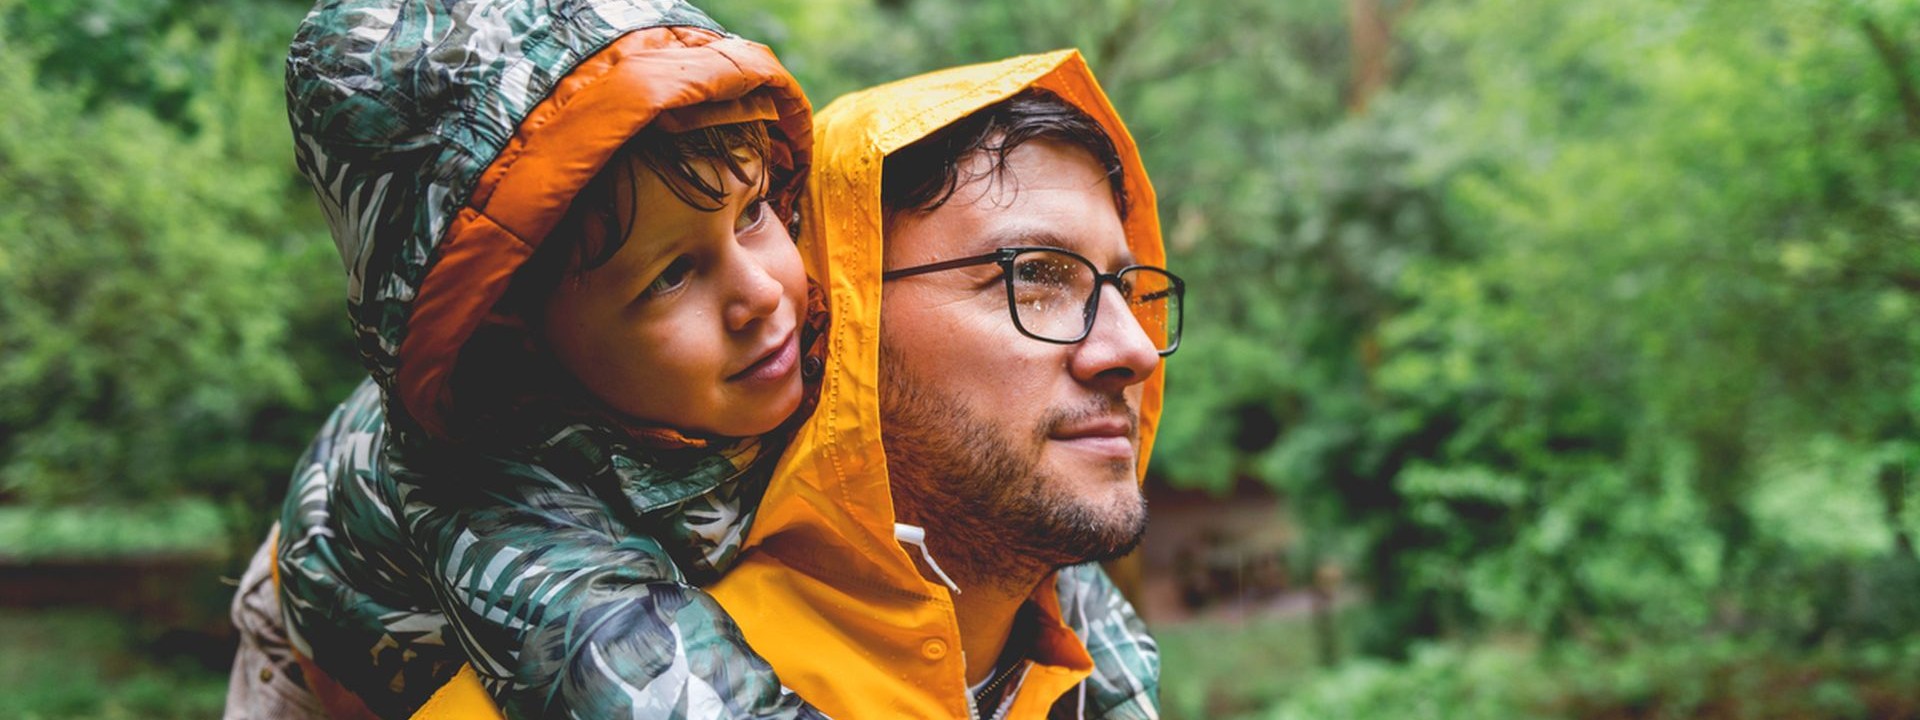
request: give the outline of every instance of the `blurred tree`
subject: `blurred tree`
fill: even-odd
[[[339,314],[340,282],[322,221],[291,163],[279,78],[285,39],[260,33],[260,18],[290,28],[299,9],[255,4],[113,3],[94,5],[0,2],[0,93],[8,97],[7,123],[0,123],[0,356],[0,481],[9,495],[40,503],[110,503],[192,494],[227,500],[249,536],[264,528],[267,501],[283,491],[289,463],[330,402],[351,383],[352,347]]]
[[[1406,588],[1383,607],[1406,606],[1383,645],[1442,629],[1449,608],[1546,630],[1626,628],[1677,633],[1754,620],[1753,605],[1769,603],[1755,573],[1849,561],[1794,540],[1781,526],[1801,517],[1757,517],[1752,507],[1760,484],[1809,462],[1813,439],[1880,462],[1832,473],[1790,472],[1791,481],[1827,488],[1797,513],[1819,512],[1820,504],[1880,495],[1886,512],[1849,529],[1880,558],[1895,548],[1913,475],[1916,349],[1909,278],[1920,266],[1920,147],[1905,129],[1900,92],[1867,27],[1896,28],[1909,47],[1920,34],[1920,17],[1899,4],[1773,3],[1757,15],[1752,4],[1643,2],[1591,6],[1486,2],[1433,6],[1419,16],[1412,45],[1424,51],[1390,115],[1412,106],[1446,118],[1434,135],[1474,144],[1475,168],[1443,183],[1447,221],[1473,239],[1462,256],[1422,256],[1394,283],[1398,309],[1381,327],[1382,355],[1371,414],[1406,419],[1407,437],[1430,440],[1393,478],[1393,504],[1346,516],[1391,521],[1371,560],[1377,588]],[[1912,574],[1860,559],[1849,585]],[[1779,616],[1777,630],[1818,635],[1837,625]],[[1873,592],[1920,591],[1902,580]]]

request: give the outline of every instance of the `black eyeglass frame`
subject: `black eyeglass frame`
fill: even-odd
[[[983,254],[887,271],[882,274],[883,282],[924,274],[993,263],[1000,264],[1005,288],[1008,312],[1017,330],[1027,337],[1044,342],[1067,345],[1083,342],[1090,333],[1097,319],[1100,292],[1103,285],[1112,284],[1125,299],[1128,294],[1121,282],[1120,275],[1136,270],[1149,270],[1165,276],[1170,284],[1162,293],[1170,293],[1174,299],[1175,313],[1167,330],[1169,347],[1157,350],[1158,356],[1167,357],[1179,348],[1184,321],[1184,280],[1162,267],[1136,264],[1124,267],[1112,273],[1101,273],[1091,260],[1071,251],[1051,246],[1009,246]],[[1041,336],[1027,329],[1021,321],[1017,310],[1013,270],[1014,261],[1022,253],[1041,251],[1069,256],[1093,271],[1094,283],[1082,314],[1086,319],[1081,332],[1070,341]]]

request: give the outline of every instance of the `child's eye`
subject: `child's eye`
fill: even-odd
[[[760,224],[763,219],[771,213],[767,203],[763,198],[750,203],[736,220],[735,225],[735,232],[740,233],[751,229]]]
[[[680,256],[671,262],[649,285],[642,293],[641,298],[651,298],[666,294],[678,289],[685,284],[691,273],[693,265],[692,260],[686,256]]]

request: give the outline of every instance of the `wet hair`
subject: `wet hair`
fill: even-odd
[[[888,224],[902,212],[924,213],[937,209],[950,200],[960,186],[983,177],[999,177],[1005,173],[1009,153],[1028,142],[1041,139],[1065,143],[1088,152],[1106,175],[1120,218],[1128,217],[1130,205],[1124,182],[1124,171],[1112,140],[1098,122],[1051,91],[1029,88],[1005,100],[982,109],[887,156],[882,169],[882,203]],[[965,161],[976,154],[985,154],[991,162],[984,168],[968,167]]]

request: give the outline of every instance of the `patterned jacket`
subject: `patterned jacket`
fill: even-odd
[[[278,563],[283,610],[294,648],[381,717],[409,717],[464,664],[471,665],[508,717],[623,717],[640,708],[650,717],[815,717],[747,647],[723,611],[694,584],[713,580],[735,555],[766,481],[770,448],[753,439],[718,449],[641,452],[621,447],[585,426],[563,429],[525,460],[400,440],[387,426],[378,388],[368,381],[337,409],[303,459],[282,514]],[[695,712],[702,690],[721,700],[710,712]],[[650,711],[680,707],[672,716]]]
[[[348,275],[348,310],[370,378],[335,412],[297,467],[282,521],[276,571],[291,642],[305,664],[380,718],[412,716],[465,665],[508,717],[818,717],[746,644],[725,610],[698,587],[725,573],[737,556],[789,431],[746,440],[694,439],[626,423],[593,409],[538,407],[496,420],[506,427],[482,449],[453,435],[453,369],[514,273],[552,229],[571,198],[626,139],[662,115],[747,113],[775,120],[775,204],[789,208],[811,156],[810,112],[804,94],[766,48],[729,35],[696,9],[675,0],[553,0],[546,2],[323,0],[302,24],[289,51],[287,92],[297,160],[323,205]],[[1132,632],[1114,645],[1132,656],[1153,650],[1136,618],[1097,568],[1065,572],[1058,592],[1102,626]]]

